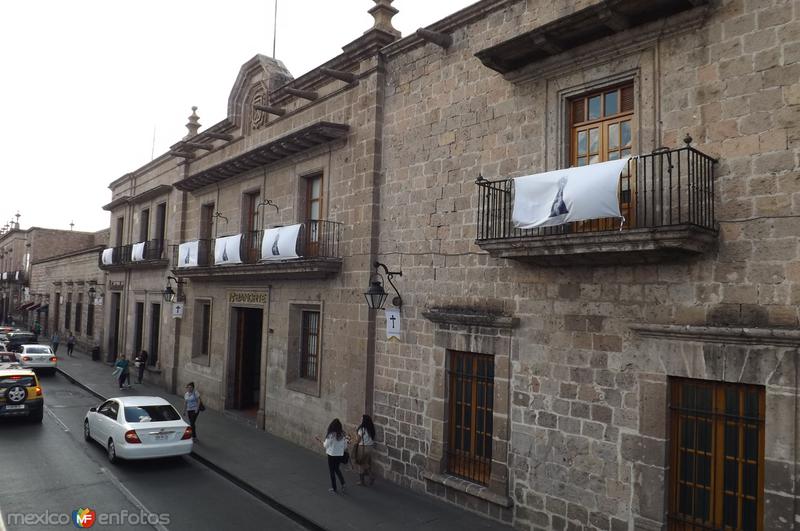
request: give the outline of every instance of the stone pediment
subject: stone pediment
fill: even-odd
[[[267,105],[267,94],[284,85],[294,78],[282,62],[264,55],[258,54],[244,64],[242,66],[229,96],[228,105],[228,120],[238,127],[242,127],[250,122],[254,129],[266,123],[265,112],[252,109],[253,103]]]

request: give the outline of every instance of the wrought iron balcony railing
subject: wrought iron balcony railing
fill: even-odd
[[[671,150],[659,150],[647,155],[642,155],[631,158],[620,180],[620,206],[625,219],[622,229],[649,228],[688,224],[713,229],[715,225],[713,167],[716,160],[690,147]],[[529,229],[519,229],[514,227],[511,217],[513,206],[513,178],[499,181],[478,181],[479,197],[477,240],[534,236],[561,235],[567,233],[617,231],[620,227],[619,219],[599,219],[560,226]]]
[[[295,247],[295,251],[298,256],[297,260],[320,258],[340,258],[339,251],[342,223],[324,220],[306,220],[301,226]],[[262,261],[262,243],[265,230],[243,232],[240,242],[239,253],[242,264],[260,264],[275,263]],[[214,254],[215,239],[198,239],[198,267],[216,266]],[[172,263],[177,267],[179,245],[172,245]],[[181,268],[185,270],[191,268]]]
[[[153,239],[145,242],[141,260],[134,260],[132,254],[134,244],[130,244],[114,247],[112,248],[111,259],[111,264],[103,263],[103,256],[102,251],[98,259],[100,268],[105,269],[117,267],[135,267],[141,265],[146,265],[150,266],[154,264],[166,261],[166,257],[165,253],[166,243],[164,239]]]
[[[615,232],[622,238],[640,235],[632,248],[647,251],[666,245],[680,248],[682,244],[675,245],[675,235],[682,231],[690,241],[700,232],[707,243],[709,233],[716,233],[713,170],[716,160],[688,145],[677,149],[659,149],[650,154],[636,156],[630,159],[620,178],[619,200],[624,222],[612,218],[575,222],[558,226],[527,229],[515,228],[512,219],[514,195],[513,179],[494,181],[479,179],[477,183],[479,194],[477,229],[477,244],[496,256],[537,260],[545,256],[577,254],[592,255],[622,252],[622,248],[590,248],[585,245],[579,249],[546,247],[567,238],[576,239],[580,234],[582,244],[591,244],[591,236],[605,234],[609,242]],[[707,246],[689,244],[679,251],[702,252]],[[658,240],[658,231],[670,233],[670,243]]]

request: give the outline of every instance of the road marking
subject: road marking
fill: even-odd
[[[128,489],[120,481],[112,472],[104,467],[100,467],[100,469],[126,498],[135,506],[149,517],[150,515],[157,516],[156,514],[151,511]],[[158,531],[170,531],[165,526],[159,523],[156,523],[151,525]],[[153,520],[157,520],[157,518],[153,518]]]
[[[5,521],[5,517],[3,515],[2,510],[0,510],[0,531],[6,531]]]
[[[68,432],[70,432],[69,428],[66,425],[48,406],[44,406],[45,411],[62,427],[63,431]],[[1,528],[0,531],[2,531]]]

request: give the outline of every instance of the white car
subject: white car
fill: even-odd
[[[193,446],[192,429],[181,417],[177,410],[165,399],[158,397],[138,396],[111,398],[87,413],[84,420],[84,436],[87,441],[95,440],[106,449],[109,461],[113,463],[119,458],[128,459],[144,459],[186,455],[191,453]]]
[[[38,344],[25,344],[21,346],[21,351],[16,353],[17,362],[24,368],[37,369],[46,369],[55,372],[57,364],[57,358],[54,354],[50,346]]]

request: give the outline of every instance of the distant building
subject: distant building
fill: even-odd
[[[43,279],[34,279],[34,266],[38,261],[52,258],[59,255],[89,248],[96,244],[95,233],[34,227],[21,230],[17,221],[0,235],[0,301],[0,315],[7,321],[22,325],[33,327],[37,322],[43,333],[51,328],[50,302],[49,297],[53,286]]]
[[[386,478],[523,529],[789,529],[797,519],[798,371],[800,280],[798,167],[800,102],[798,10],[765,2],[656,0],[564,1],[482,0],[404,39],[391,27],[391,0],[376,0],[375,25],[328,62],[294,80],[279,61],[258,55],[244,64],[230,94],[227,118],[201,132],[194,114],[187,135],[170,152],[112,183],[112,235],[107,292],[119,293],[106,318],[120,324],[112,343],[133,350],[159,336],[158,366],[171,389],[195,380],[210,405],[253,420],[258,426],[308,447],[334,416],[352,429],[367,411],[377,420],[381,464]],[[518,198],[513,178],[629,157],[617,187],[622,218],[585,220],[553,227],[521,229],[511,219]],[[370,288],[400,302],[390,314],[368,309],[363,295]],[[553,202],[555,216],[571,210],[563,182]],[[148,221],[164,205],[167,227]],[[165,292],[175,291],[176,304],[160,303]]]
[[[49,336],[56,331],[65,338],[61,341],[66,345],[66,337],[70,332],[75,335],[78,348],[87,351],[102,344],[104,330],[102,309],[104,297],[105,276],[98,265],[98,254],[108,243],[108,228],[94,233],[47,230],[48,239],[32,238],[32,248],[47,244],[49,253],[32,260],[29,281],[31,304],[28,310],[36,315],[28,320],[30,327],[39,322],[43,333]]]

